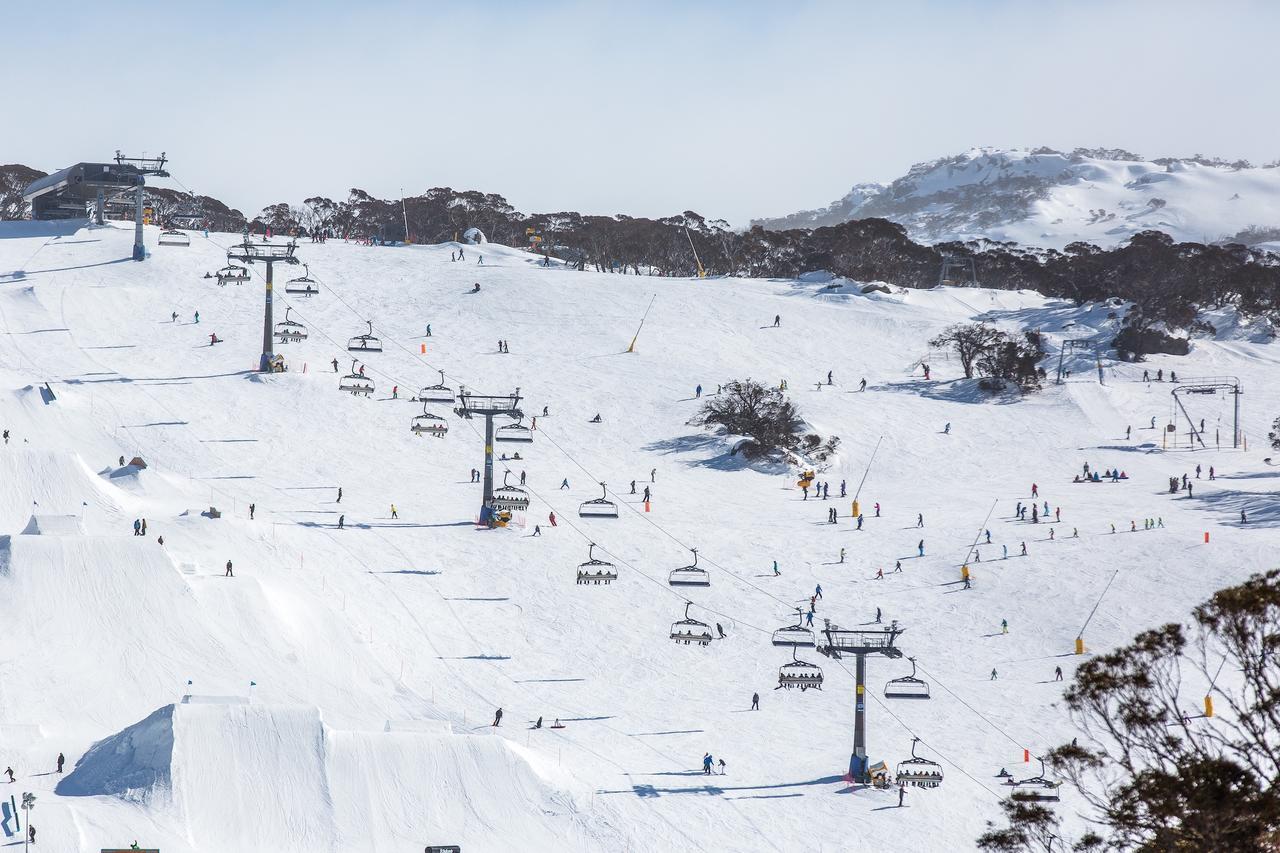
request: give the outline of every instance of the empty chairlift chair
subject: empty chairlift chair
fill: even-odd
[[[689,617],[689,609],[692,603],[687,601],[685,609],[685,618],[674,623],[671,627],[670,638],[677,643],[687,645],[695,643],[701,646],[707,646],[712,642],[713,637],[710,627],[705,623]]]
[[[607,488],[605,483],[601,482],[602,492],[602,497],[584,502],[579,506],[579,516],[586,518],[617,518],[619,514],[617,504],[607,499]]]
[[[185,233],[179,230],[170,228],[162,231],[158,239],[158,245],[163,246],[170,246],[185,247],[190,245],[190,237]]]
[[[444,370],[439,370],[441,381],[437,384],[422,388],[417,395],[418,400],[425,403],[453,403],[455,395],[453,389],[444,383]]]
[[[779,646],[815,647],[813,631],[804,627],[798,620],[794,625],[785,626],[774,631],[772,635],[772,645]]]
[[[309,275],[309,267],[304,264],[304,275],[287,281],[285,285],[285,293],[291,295],[298,295],[308,297],[318,294],[319,290],[318,285]]]
[[[505,470],[503,486],[495,489],[493,495],[493,509],[500,512],[525,512],[531,502],[525,489],[510,485],[506,482],[510,472]]]
[[[1060,800],[1059,789],[1062,783],[1050,779],[1045,776],[1043,758],[1038,757],[1040,764],[1040,773],[1036,776],[1021,780],[1008,782],[1013,787],[1009,797],[1015,801],[1030,802],[1055,802]]]
[[[669,586],[710,586],[710,581],[708,571],[697,566],[697,549],[691,549],[693,554],[693,564],[673,570],[669,576]]]
[[[823,681],[823,675],[820,666],[798,659],[797,647],[793,646],[793,661],[780,667],[778,680],[779,688],[821,689]]]
[[[884,686],[884,697],[891,698],[930,699],[930,687],[927,681],[917,677],[916,658],[908,657],[912,667],[911,675],[889,680]]]
[[[350,393],[356,396],[370,396],[375,389],[374,382],[357,371],[357,362],[353,360],[351,373],[340,379],[340,390]]]
[[[530,443],[533,441],[532,430],[518,422],[500,427],[495,430],[495,441],[502,442],[509,442]]]
[[[896,781],[900,784],[911,785],[915,787],[935,788],[941,786],[943,779],[943,773],[941,765],[934,761],[916,756],[915,748],[920,738],[913,738],[912,747],[912,757],[899,763],[896,770]]]
[[[238,285],[249,279],[250,275],[247,268],[236,264],[229,264],[216,273],[217,282],[219,286],[224,286],[229,283],[233,283]]]
[[[290,319],[291,308],[286,307],[286,316],[285,320],[275,325],[274,334],[277,341],[281,343],[299,342],[305,340],[308,334],[305,325]]]
[[[372,325],[371,321],[366,321],[368,326],[368,332],[349,339],[347,346],[348,351],[357,352],[382,352],[382,345],[381,340],[372,334]]]
[[[427,404],[424,403],[424,409],[423,414],[413,417],[411,421],[411,431],[417,435],[430,435],[441,438],[448,432],[448,425],[444,418],[427,412]]]
[[[608,585],[618,578],[616,567],[610,562],[595,559],[593,555],[594,543],[590,543],[589,548],[588,560],[577,567],[576,581],[577,585]]]

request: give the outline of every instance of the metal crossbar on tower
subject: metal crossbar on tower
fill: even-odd
[[[867,753],[865,724],[866,696],[866,659],[869,655],[876,654],[899,659],[904,653],[895,646],[896,639],[905,630],[895,621],[889,626],[874,630],[842,629],[828,621],[822,633],[826,643],[820,641],[816,647],[817,651],[834,659],[839,659],[846,654],[854,654],[856,661],[856,690],[854,746],[849,765],[849,775],[852,781],[863,783],[869,781],[869,764]]]
[[[968,287],[978,287],[974,257],[949,254],[943,254],[938,283],[938,287],[946,285]]]
[[[1241,441],[1240,422],[1240,398],[1243,392],[1242,385],[1239,379],[1233,376],[1195,378],[1185,379],[1170,392],[1177,408],[1187,420],[1192,448],[1198,442],[1201,447],[1206,447],[1202,433],[1185,407],[1181,398],[1190,395],[1215,395],[1220,392],[1230,394],[1233,400],[1233,415],[1232,448],[1238,449]]]
[[[519,388],[509,395],[475,395],[462,386],[458,394],[458,406],[454,410],[458,416],[469,419],[478,415],[485,419],[485,435],[482,502],[479,519],[482,525],[489,524],[494,515],[493,472],[494,417],[503,416],[518,420],[523,419],[523,413],[519,407],[520,399]]]
[[[246,230],[242,243],[227,250],[227,260],[238,260],[248,264],[259,262],[266,263],[263,349],[259,368],[261,372],[270,372],[274,355],[273,316],[273,263],[298,264],[300,260],[295,257],[296,241],[285,243],[252,243]]]

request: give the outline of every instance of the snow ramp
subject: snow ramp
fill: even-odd
[[[459,844],[468,851],[628,849],[629,845],[604,827],[588,825],[576,812],[569,795],[553,790],[501,737],[399,732],[354,732],[329,730],[315,707],[193,702],[166,706],[121,732],[94,744],[56,791],[63,796],[105,796],[148,801],[160,808],[195,850],[328,851],[421,849],[426,844]]]

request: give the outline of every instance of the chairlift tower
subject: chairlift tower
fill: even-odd
[[[866,745],[866,660],[869,655],[876,654],[891,658],[900,658],[904,653],[895,646],[896,639],[905,630],[895,621],[889,626],[872,630],[842,629],[828,621],[822,633],[826,643],[819,641],[817,651],[836,660],[847,654],[854,655],[856,660],[856,690],[854,746],[849,765],[849,775],[852,780],[863,784],[869,781],[869,764]]]
[[[133,170],[137,176],[135,195],[135,241],[133,249],[133,260],[142,262],[145,258],[145,251],[143,239],[143,192],[146,176],[169,177],[170,173],[164,168],[167,161],[164,151],[157,157],[124,157],[118,149],[115,156],[116,165]],[[100,197],[97,216],[101,216],[102,206]]]
[[[276,262],[295,265],[301,261],[295,256],[296,240],[285,243],[252,243],[246,229],[243,242],[229,249],[227,253],[228,260],[238,260],[248,264],[259,262],[266,263],[263,348],[259,368],[261,372],[268,373],[271,369],[271,362],[274,357],[273,298],[273,267]]]
[[[1243,392],[1240,380],[1233,376],[1220,376],[1216,377],[1194,378],[1187,379],[1172,389],[1171,393],[1174,403],[1187,420],[1192,448],[1198,442],[1201,447],[1207,447],[1201,432],[1183,404],[1181,398],[1188,395],[1215,395],[1220,392],[1230,394],[1233,400],[1233,422],[1232,449],[1238,449],[1241,441],[1241,434],[1239,421],[1240,411],[1240,398]]]
[[[957,285],[965,287],[978,287],[974,257],[949,254],[943,254],[938,283],[939,287],[946,285]]]
[[[510,395],[475,395],[463,387],[459,388],[457,408],[453,409],[458,416],[469,419],[479,415],[485,419],[485,431],[483,493],[479,520],[481,524],[487,524],[494,513],[493,472],[494,418],[501,415],[518,421],[524,417],[519,405],[521,399],[518,387]]]
[[[1090,350],[1095,354],[1095,361],[1101,362],[1098,354],[1099,342],[1093,338],[1065,339],[1060,348],[1060,355],[1055,384],[1063,384],[1064,378],[1064,363],[1066,351],[1079,349]],[[1100,373],[1099,380],[1101,385],[1102,378]]]

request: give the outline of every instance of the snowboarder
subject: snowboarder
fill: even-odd
[[[224,577],[234,577],[233,570],[233,564],[231,560],[228,560],[226,563]]]
[[[865,392],[867,382],[865,378],[860,379],[860,383],[859,392]]]
[[[535,729],[542,729],[543,717],[539,716],[536,721],[533,727]]]
[[[944,427],[944,434],[945,434],[949,435],[951,426],[950,422],[947,422]]]
[[[752,699],[751,710],[758,711],[759,709],[759,696],[758,692],[753,692]]]
[[[12,783],[16,782],[14,772],[11,767],[6,767],[4,772],[9,778],[9,782]]]
[[[493,722],[491,727],[499,727],[503,714],[503,710],[500,706],[495,713]]]
[[[210,333],[210,347],[218,343],[223,341],[217,337],[216,333]]]

